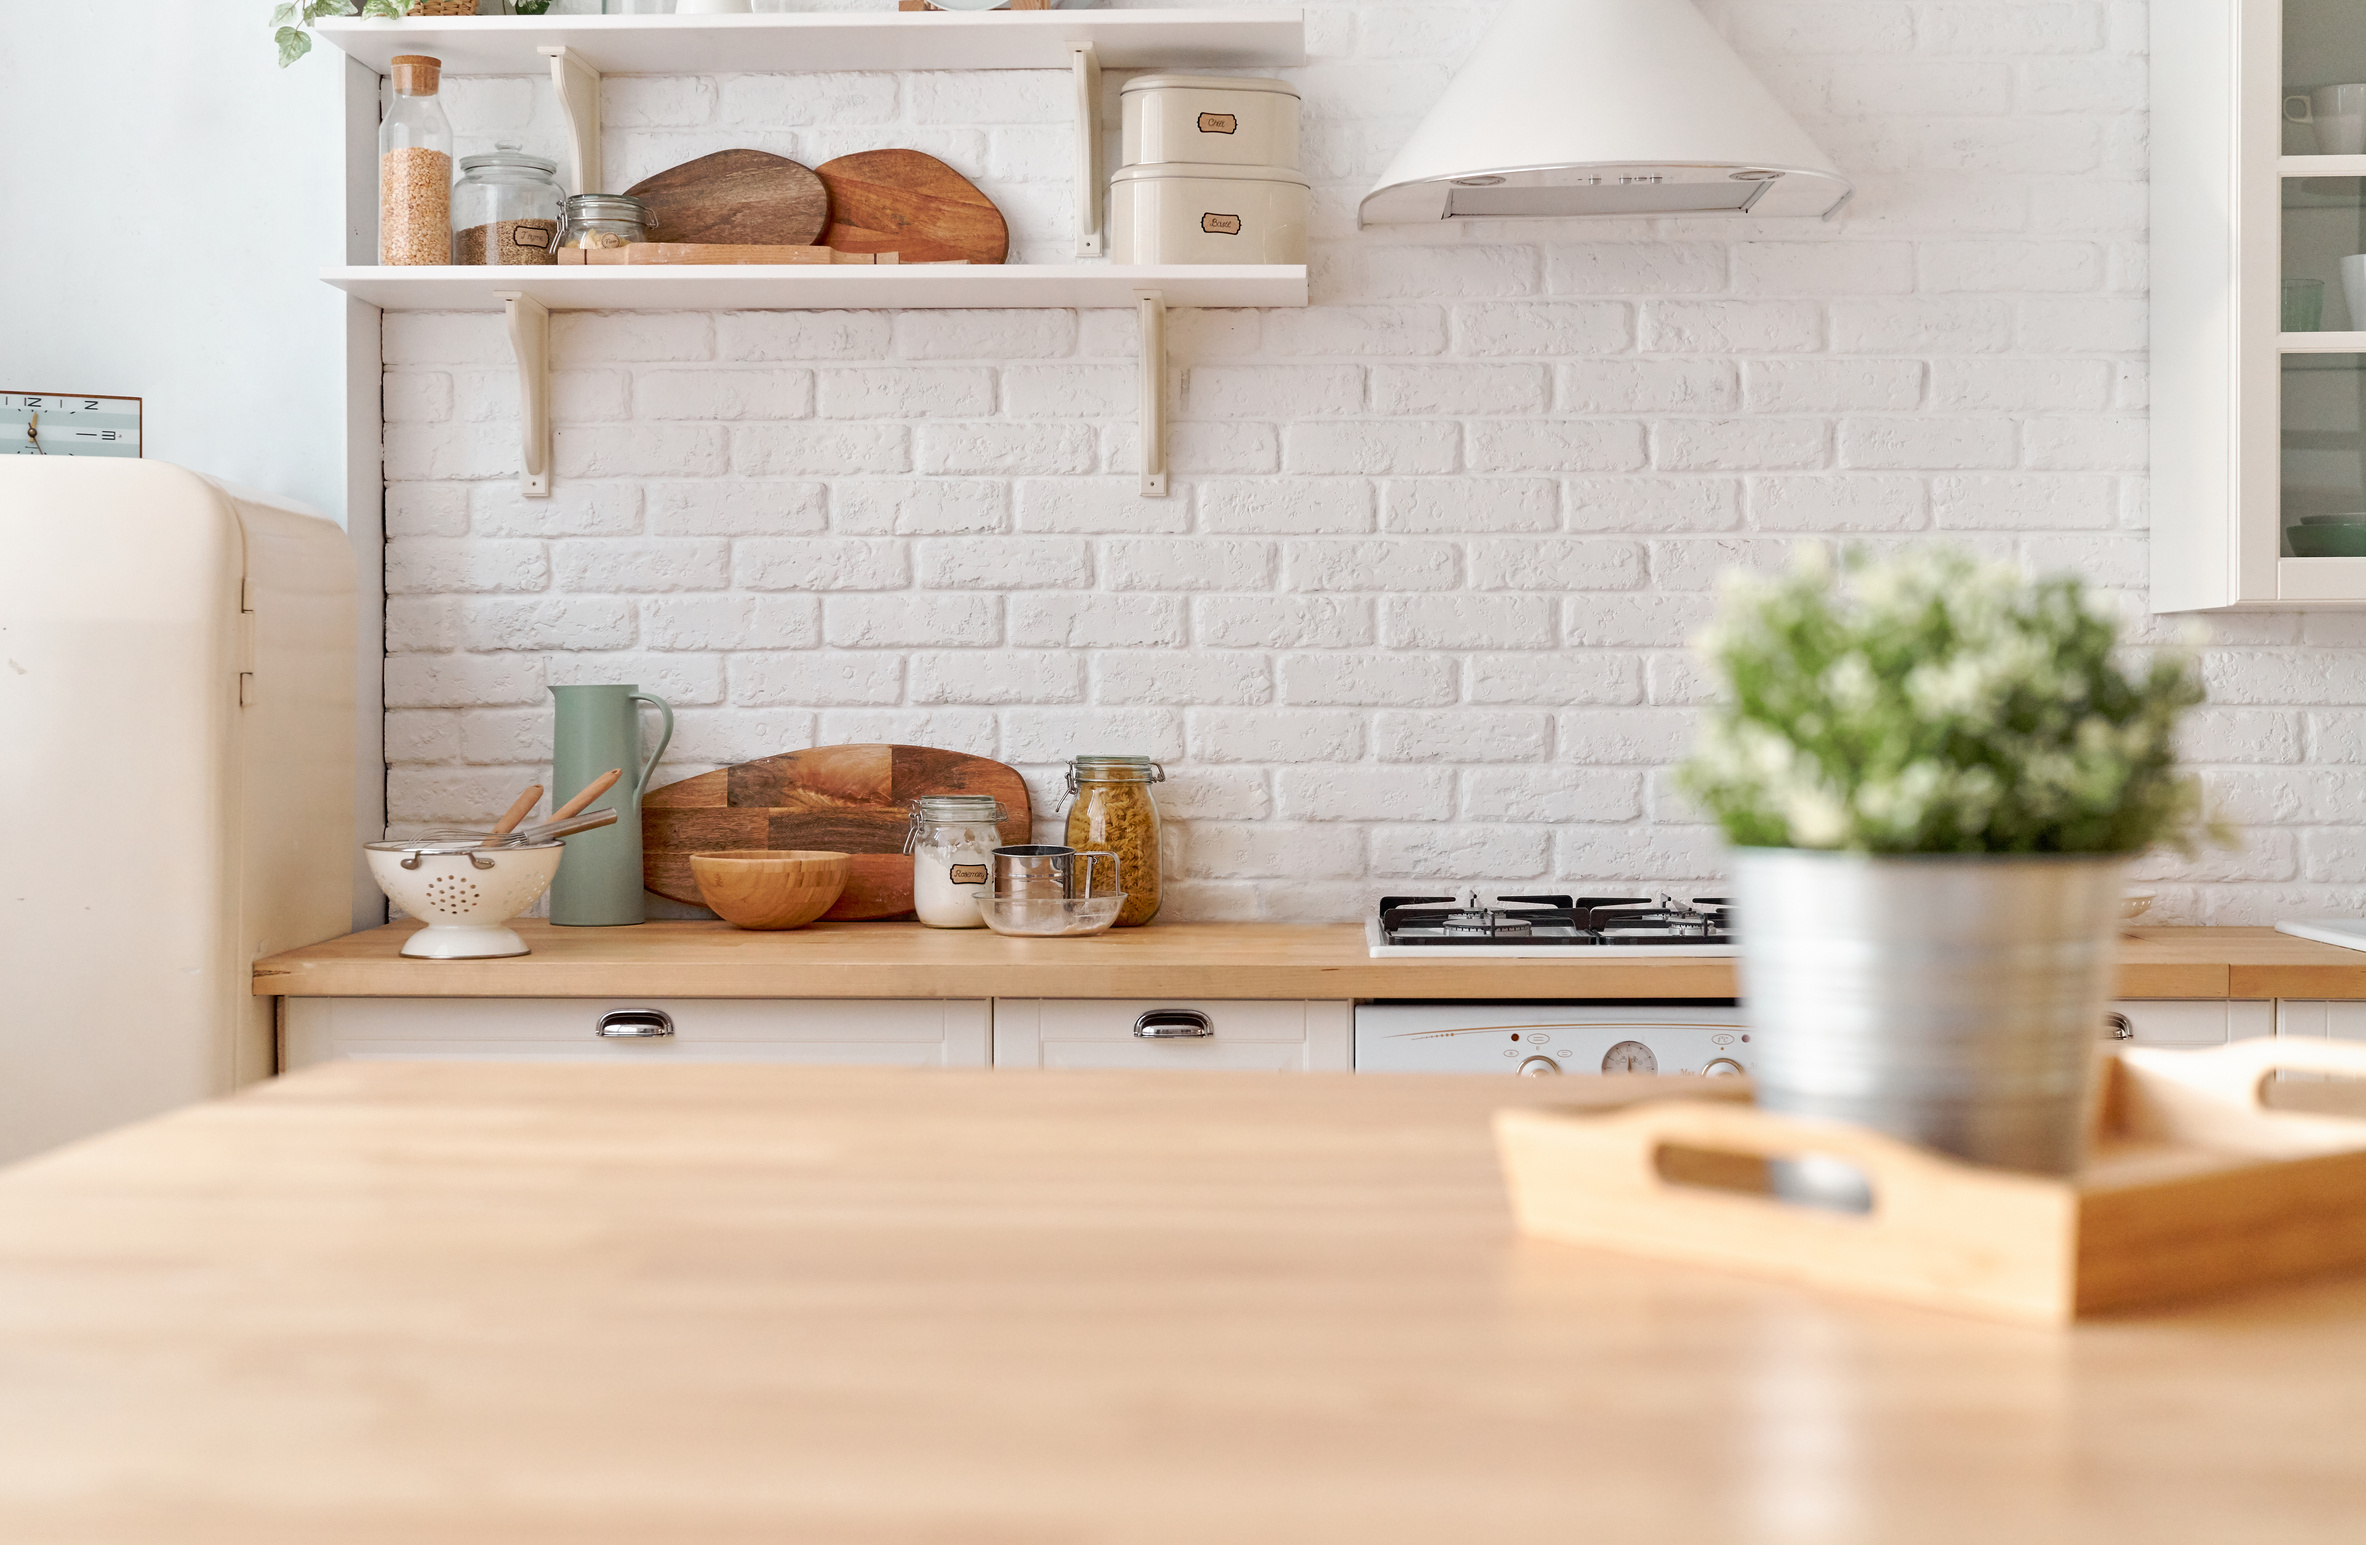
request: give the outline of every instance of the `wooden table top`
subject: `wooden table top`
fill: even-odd
[[[1244,1545],[1633,1542],[1867,1545],[2355,1543],[2366,1499],[2366,1278],[2333,1279],[2065,1332],[2019,1328],[1519,1239],[1509,1231],[1486,1119],[1502,1103],[1606,1097],[1615,1087],[1454,1078],[340,1063],[0,1172],[0,1538],[35,1545]]]
[[[789,932],[748,932],[715,922],[664,922],[625,928],[561,928],[529,920],[516,925],[533,953],[494,961],[422,961],[398,955],[414,923],[389,925],[266,958],[255,966],[255,995],[374,997],[924,998],[989,997],[1356,999],[1402,998],[1541,999],[1609,998],[1718,999],[1736,995],[1730,960],[1677,954],[1651,959],[1371,959],[1360,925],[1161,924],[1072,940],[1028,940],[906,923],[824,923]],[[2127,998],[2366,999],[2366,955],[2257,928],[2141,929],[2126,943],[2118,995]]]

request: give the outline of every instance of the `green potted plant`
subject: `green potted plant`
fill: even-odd
[[[1679,778],[1729,838],[1744,997],[1758,1041],[1754,1070],[1761,1104],[1786,1113],[1862,1124],[1982,1163],[2061,1174],[2079,1163],[2095,1048],[2113,982],[2126,862],[2158,842],[2190,849],[2207,830],[2197,784],[2176,766],[2175,727],[2204,694],[2191,661],[2175,654],[2123,659],[2119,623],[2070,576],[2036,579],[1943,550],[1876,564],[1855,556],[1836,566],[1814,551],[1780,579],[1730,581],[1717,621],[1700,646],[1725,688]],[[1866,1199],[1827,1167],[1791,1163],[1776,1178],[1789,1194],[1832,1204],[1861,1206]]]
[[[406,16],[472,16],[479,13],[479,0],[357,0],[286,0],[274,8],[271,19],[282,68],[309,53],[313,42],[307,29],[323,17],[359,16],[397,20]],[[510,10],[519,15],[541,15],[547,12],[549,0],[511,0]]]

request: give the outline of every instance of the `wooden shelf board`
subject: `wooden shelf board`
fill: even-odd
[[[499,311],[502,291],[522,293],[555,310],[1131,308],[1142,290],[1159,290],[1170,307],[1305,307],[1307,303],[1307,268],[1282,265],[1131,266],[1079,264],[913,267],[778,265],[607,267],[341,267],[322,270],[322,279],[342,292],[389,310]]]
[[[396,54],[419,53],[438,57],[451,75],[546,75],[549,62],[537,49],[564,45],[604,74],[656,74],[1069,68],[1071,43],[1092,43],[1104,67],[1277,67],[1306,63],[1303,11],[1294,9],[1194,8],[1132,11],[1074,10],[1044,12],[498,17],[385,20],[350,18],[318,22],[315,35],[383,75]]]

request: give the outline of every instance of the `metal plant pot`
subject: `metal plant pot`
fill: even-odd
[[[2098,1039],[2114,981],[2124,856],[1870,855],[1746,847],[1733,853],[1732,892],[1739,921],[1741,987],[1754,1038],[1753,1076],[1760,1105],[1787,1114],[1854,1123],[1979,1163],[2047,1174],[2069,1173],[2080,1163]],[[1777,1190],[1796,1199],[1860,1208],[1868,1202],[1860,1180],[1829,1161],[1787,1161],[1774,1167]]]

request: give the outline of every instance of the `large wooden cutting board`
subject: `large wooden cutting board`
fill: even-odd
[[[634,185],[626,192],[650,205],[654,239],[668,244],[709,243],[802,246],[815,245],[830,220],[828,191],[814,171],[795,161],[753,149],[730,149],[683,163]]]
[[[903,852],[911,800],[924,795],[961,794],[993,795],[1011,816],[1002,829],[1006,844],[1031,842],[1032,818],[1027,787],[1014,769],[990,759],[949,751],[903,745],[859,744],[810,749],[745,763],[655,789],[644,797],[642,809],[645,884],[650,891],[687,904],[705,905],[687,859],[692,853],[773,850],[837,851],[854,855],[848,888],[825,917],[841,920],[885,919],[913,911],[912,859]]]
[[[830,197],[830,222],[822,240],[828,247],[847,252],[899,252],[903,263],[966,261],[977,264],[1003,264],[1009,241],[1006,221],[992,201],[954,169],[934,157],[909,149],[884,149],[839,157],[817,169]]]

